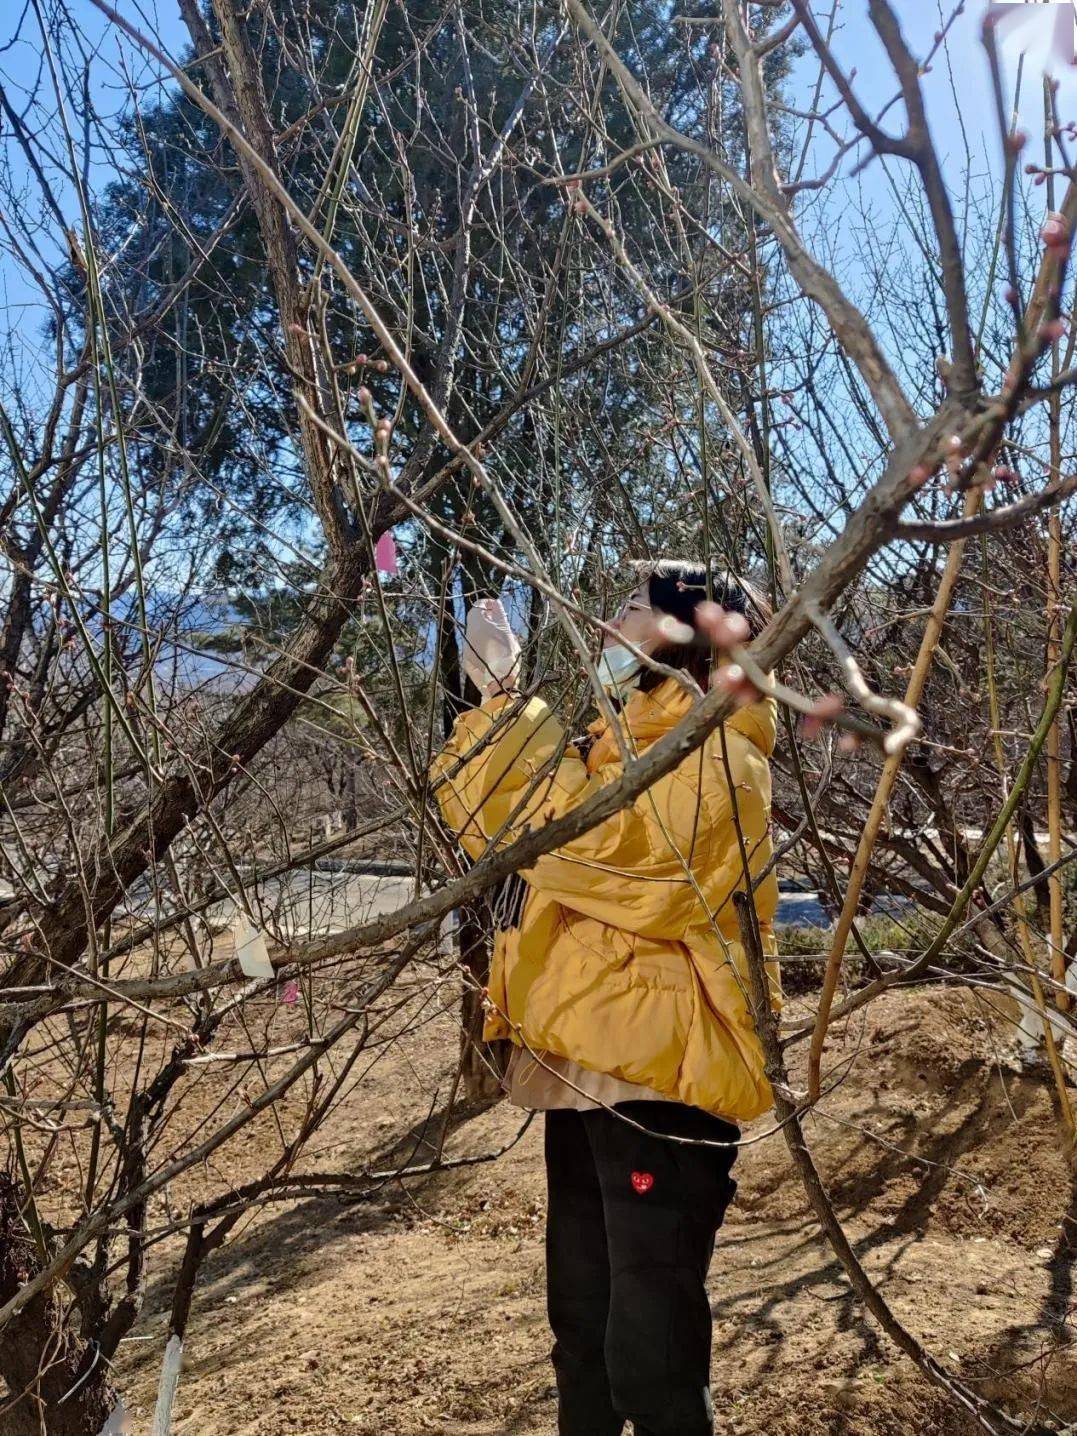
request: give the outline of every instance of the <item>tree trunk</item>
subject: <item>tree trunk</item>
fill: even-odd
[[[461,1006],[461,1078],[466,1099],[474,1102],[490,1100],[498,1095],[505,1064],[505,1042],[483,1043],[482,1038],[483,1015],[482,990],[488,982],[493,933],[488,905],[480,903],[460,910],[460,961],[466,975]]]
[[[93,1365],[84,1343],[72,1334],[64,1319],[63,1305],[55,1289],[42,1291],[0,1331],[0,1371],[13,1403],[0,1413],[0,1436],[97,1436],[118,1401],[108,1379],[108,1367],[103,1360]],[[21,1217],[18,1190],[10,1178],[0,1173],[0,1305],[5,1303],[41,1270],[39,1255]],[[89,1374],[78,1380],[88,1366]]]

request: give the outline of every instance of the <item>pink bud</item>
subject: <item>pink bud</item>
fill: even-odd
[[[803,735],[808,741],[816,739],[828,724],[836,720],[844,708],[844,703],[840,695],[831,692],[817,700],[813,705],[809,713],[802,718],[801,725]]]
[[[714,686],[727,694],[738,708],[750,705],[760,697],[759,691],[745,673],[739,664],[730,663],[719,667],[714,677]]]
[[[290,980],[281,991],[280,998],[281,1003],[290,1006],[295,1006],[299,997],[299,989],[296,980]]]
[[[374,362],[373,366],[376,371],[383,374],[389,371],[389,363],[384,359],[379,359]]]
[[[1039,332],[1039,341],[1045,345],[1055,342],[1063,336],[1065,327],[1061,319],[1056,318],[1040,325]]]
[[[697,630],[710,640],[721,652],[748,642],[750,629],[747,619],[742,614],[727,611],[720,605],[711,601],[704,601],[697,606],[694,613],[694,620]]]
[[[1026,132],[1022,130],[1018,130],[1006,138],[1006,147],[1011,153],[1016,155],[1025,147],[1028,137]]]
[[[683,645],[690,643],[694,635],[693,629],[670,614],[661,614],[655,621],[654,628],[656,635],[664,644]]]
[[[371,404],[373,396],[371,390],[365,386],[361,386],[357,391],[357,397],[360,403],[364,408]]]
[[[1055,251],[1067,251],[1070,245],[1071,235],[1070,228],[1065,216],[1058,212],[1053,212],[1048,215],[1040,232],[1040,237],[1046,248]]]
[[[910,471],[909,476],[910,483],[918,488],[921,487],[929,481],[932,475],[932,470],[927,464],[916,464]]]

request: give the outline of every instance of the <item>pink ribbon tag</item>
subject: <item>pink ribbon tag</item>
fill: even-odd
[[[399,572],[398,558],[394,539],[391,531],[386,531],[378,538],[375,548],[375,561],[378,571],[388,576],[396,576]]]

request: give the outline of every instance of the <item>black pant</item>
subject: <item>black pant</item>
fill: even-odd
[[[705,1282],[717,1231],[736,1186],[729,1176],[737,1148],[700,1147],[664,1140],[657,1132],[721,1143],[737,1141],[739,1129],[697,1108],[671,1102],[623,1102],[614,1109],[650,1130],[641,1131],[608,1110],[554,1110],[546,1115],[545,1148],[548,1184],[547,1253],[547,1310],[555,1340],[552,1357],[559,1389],[559,1436],[620,1436],[626,1419],[633,1420],[636,1436],[705,1436],[714,1431],[709,1385],[711,1317]]]

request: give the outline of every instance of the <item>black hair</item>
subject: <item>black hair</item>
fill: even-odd
[[[646,583],[650,607],[694,629],[697,606],[709,597],[727,611],[743,615],[748,620],[750,637],[754,639],[771,619],[771,606],[756,585],[724,568],[711,566],[709,592],[707,568],[696,559],[661,559],[633,564],[642,582]],[[665,644],[650,656],[665,666],[684,670],[706,690],[709,683],[715,657],[714,649],[703,641],[681,644]],[[645,666],[639,684],[641,691],[651,691],[664,681],[664,675]]]

